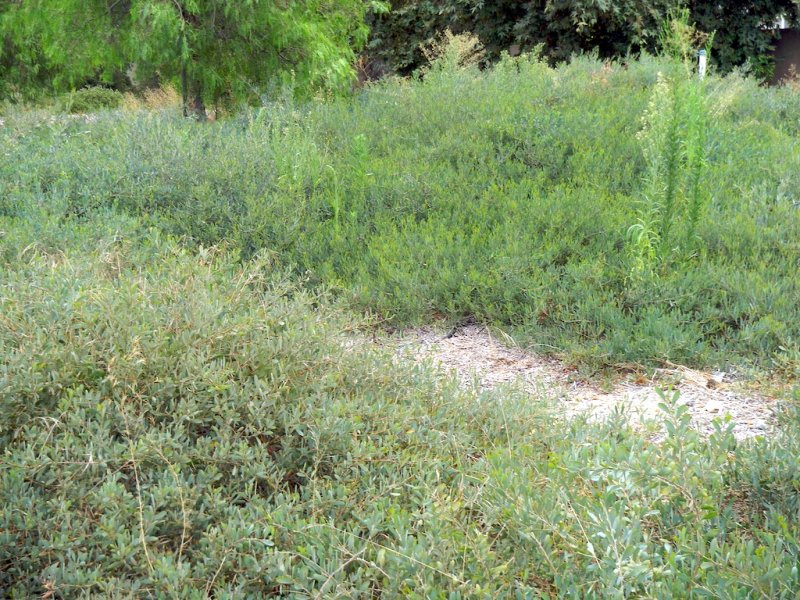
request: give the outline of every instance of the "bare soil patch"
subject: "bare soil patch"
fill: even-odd
[[[399,355],[416,360],[431,359],[445,370],[454,373],[465,386],[476,384],[481,389],[490,389],[502,384],[518,383],[533,396],[555,398],[563,407],[567,416],[586,415],[593,419],[606,419],[617,407],[623,407],[635,424],[663,416],[659,404],[663,402],[656,389],[674,389],[680,392],[679,402],[685,404],[696,428],[707,435],[714,432],[714,419],[729,419],[734,425],[733,433],[739,440],[768,434],[775,424],[774,412],[775,400],[747,389],[730,375],[722,373],[706,373],[678,366],[658,370],[652,378],[637,376],[620,377],[608,390],[575,378],[573,373],[556,359],[545,357],[511,345],[511,340],[498,338],[481,326],[470,325],[451,332],[429,328],[408,330],[376,338],[376,342],[392,349]]]

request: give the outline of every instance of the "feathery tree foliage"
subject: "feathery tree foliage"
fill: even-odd
[[[90,83],[113,83],[126,76],[134,83],[155,80],[179,85],[186,104],[199,113],[205,103],[256,98],[274,81],[290,83],[301,92],[319,88],[340,88],[352,81],[355,50],[365,43],[368,31],[364,19],[367,8],[380,9],[380,3],[361,0],[47,0],[6,1],[0,3],[0,30],[4,37],[5,77],[20,88],[43,82],[58,91]]]

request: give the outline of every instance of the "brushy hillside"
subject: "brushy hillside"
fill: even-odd
[[[666,439],[657,443],[630,429],[620,414],[607,423],[565,422],[547,403],[511,389],[480,394],[357,343],[375,318],[410,324],[442,315],[490,320],[588,364],[672,360],[701,364],[726,361],[797,373],[800,98],[784,90],[764,90],[738,78],[709,81],[714,116],[700,189],[708,196],[694,236],[679,236],[695,222],[684,204],[675,203],[671,238],[643,192],[663,193],[646,174],[658,167],[639,132],[663,65],[652,60],[617,68],[582,59],[555,71],[533,59],[519,59],[485,73],[439,65],[421,81],[388,82],[345,100],[298,106],[280,104],[205,127],[166,113],[106,113],[90,119],[7,114],[0,168],[0,596],[15,598],[239,598],[243,597],[574,598],[794,598],[800,586],[800,414],[787,402],[776,437],[737,444],[724,422],[708,441],[690,430],[684,410],[665,397]],[[687,239],[691,253],[660,242]],[[353,308],[374,313],[370,322],[353,317]]]
[[[445,58],[420,81],[394,81],[372,87],[350,99],[297,107],[284,103],[203,127],[168,114],[107,113],[90,123],[72,119],[43,126],[38,115],[19,118],[2,130],[5,157],[0,167],[0,213],[15,216],[37,206],[60,218],[80,222],[99,209],[120,211],[204,247],[226,241],[246,257],[267,249],[283,265],[341,292],[355,305],[396,324],[420,323],[443,315],[453,320],[470,317],[500,325],[522,340],[592,367],[626,363],[657,365],[666,360],[697,366],[740,364],[798,374],[800,306],[800,96],[791,89],[765,89],[737,77],[710,80],[705,90],[710,113],[697,189],[701,204],[695,228],[687,214],[672,214],[670,234],[676,241],[691,237],[691,248],[654,277],[640,277],[628,230],[648,215],[648,174],[652,171],[642,133],[659,74],[670,66],[650,59],[621,66],[584,59],[554,70],[532,57],[505,61],[489,72],[451,66]],[[685,164],[687,149],[676,148]]]
[[[473,395],[417,366],[403,365],[352,344],[355,324],[326,298],[290,283],[266,254],[241,262],[233,251],[220,248],[192,252],[126,218],[107,214],[65,224],[45,216],[2,218],[0,312],[0,590],[9,598],[234,598],[276,595],[293,598],[669,597],[794,598],[798,587],[800,415],[787,409],[783,434],[739,446],[724,426],[708,441],[689,430],[682,409],[670,408],[667,439],[655,445],[629,429],[620,416],[605,424],[563,423],[546,405],[510,389],[498,394]]]

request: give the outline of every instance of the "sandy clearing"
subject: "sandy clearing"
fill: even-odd
[[[481,389],[491,389],[501,384],[517,382],[533,395],[555,397],[563,406],[567,416],[586,414],[591,418],[603,419],[620,405],[624,406],[634,423],[664,415],[658,405],[662,401],[656,390],[672,382],[680,394],[680,402],[685,404],[696,428],[705,434],[713,433],[713,420],[729,416],[734,425],[733,433],[738,440],[767,434],[775,424],[775,400],[746,390],[728,375],[721,373],[705,373],[682,367],[659,370],[652,380],[621,378],[609,392],[585,382],[576,381],[558,360],[538,355],[509,344],[511,340],[494,337],[483,327],[471,325],[455,330],[450,336],[446,331],[429,328],[416,329],[375,337],[376,343],[389,348],[399,355],[416,360],[431,359],[447,371],[453,372],[466,387],[476,382]]]

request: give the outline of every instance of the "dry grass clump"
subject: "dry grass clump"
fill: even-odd
[[[181,98],[179,92],[172,86],[167,85],[154,88],[148,88],[137,94],[127,93],[123,96],[122,108],[129,111],[144,110],[156,111],[177,108],[181,106]]]

